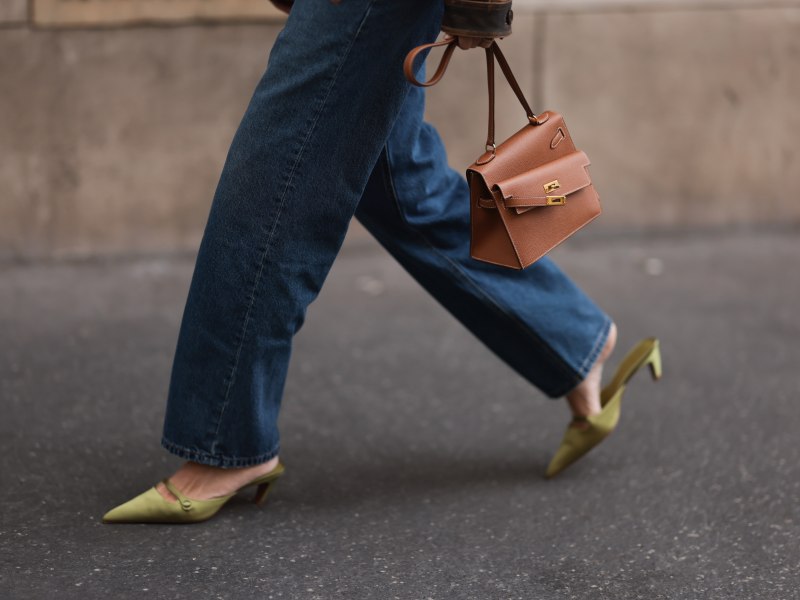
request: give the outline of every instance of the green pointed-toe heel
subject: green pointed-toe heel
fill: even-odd
[[[615,428],[619,420],[622,396],[628,382],[642,366],[648,365],[654,380],[660,379],[662,375],[662,367],[659,341],[655,338],[648,338],[639,342],[622,361],[610,383],[601,390],[601,401],[602,411],[596,415],[573,418],[564,435],[561,444],[546,470],[545,477],[552,478],[579,459],[606,438]]]
[[[237,493],[252,485],[258,486],[253,501],[260,506],[265,501],[268,492],[274,484],[275,480],[284,473],[284,466],[280,462],[271,471],[254,479],[229,495],[203,500],[188,498],[177,489],[167,477],[163,481],[164,485],[178,500],[169,502],[158,492],[155,486],[136,497],[108,511],[103,517],[103,523],[196,523],[210,519]]]

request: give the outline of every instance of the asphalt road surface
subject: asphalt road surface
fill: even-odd
[[[208,523],[187,526],[103,525],[102,512],[146,489],[181,463],[158,445],[172,354],[193,263],[191,256],[0,267],[0,597],[11,599],[163,598],[174,599],[614,599],[800,599],[800,233],[783,231],[657,237],[578,238],[552,255],[617,321],[621,338],[611,365],[639,338],[656,334],[662,341],[665,377],[656,384],[640,372],[626,392],[619,429],[582,461],[550,482],[541,476],[569,420],[564,401],[547,399],[503,364],[436,303],[378,247],[364,242],[346,246],[297,338],[280,420],[285,474],[261,509],[239,495]]]

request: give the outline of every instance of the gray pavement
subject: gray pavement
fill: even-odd
[[[297,339],[280,422],[286,473],[262,510],[238,496],[211,521],[193,526],[102,525],[103,511],[147,488],[180,463],[158,446],[171,358],[192,266],[192,257],[0,267],[0,596],[6,598],[467,599],[790,599],[800,597],[800,410],[800,316],[800,237],[794,231],[658,237],[577,238],[553,256],[617,320],[621,335],[616,359],[641,336],[662,338],[665,378],[655,384],[642,372],[627,391],[619,430],[580,463],[550,482],[541,476],[569,417],[562,401],[549,401],[501,363],[427,295],[379,248],[363,241],[346,247]]]

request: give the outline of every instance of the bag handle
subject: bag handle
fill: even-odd
[[[406,79],[411,83],[419,87],[429,87],[439,82],[443,76],[458,42],[457,37],[447,37],[440,41],[422,45],[411,50],[405,58],[403,68]],[[506,59],[495,39],[489,47],[485,48],[486,56],[489,101],[487,137],[485,147],[486,153],[490,154],[488,158],[481,157],[477,162],[482,165],[493,159],[496,153],[495,136],[495,102],[494,63],[496,59],[506,79],[526,113],[529,123],[533,125],[539,125],[547,120],[547,117],[541,118],[534,114],[523,93]],[[414,62],[417,56],[425,50],[441,46],[447,46],[438,66],[430,80],[421,82],[414,76]]]
[[[538,125],[542,123],[537,116],[532,110],[525,97],[505,57],[496,42],[494,40],[491,45],[485,49],[486,55],[489,98],[489,121],[486,148],[487,152],[496,149],[494,136],[495,128],[494,116],[495,110],[494,61],[496,59],[506,79],[526,113],[527,117],[531,125]]]
[[[457,39],[454,37],[448,37],[438,42],[430,43],[419,46],[409,52],[404,61],[403,69],[406,79],[415,86],[422,87],[429,87],[437,83],[442,78],[454,51],[457,46]],[[431,80],[421,82],[415,78],[413,63],[417,56],[425,50],[443,45],[447,46],[439,65]]]

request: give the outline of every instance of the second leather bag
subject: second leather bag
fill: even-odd
[[[562,116],[556,112],[546,111],[537,115],[533,113],[496,42],[486,48],[489,101],[489,122],[485,151],[465,172],[470,191],[471,236],[470,253],[474,259],[520,270],[530,265],[599,215],[601,211],[599,199],[588,173],[589,160],[584,152],[577,150]],[[458,41],[449,37],[442,41],[418,47],[411,51],[405,60],[404,69],[409,82],[419,86],[431,86],[440,80]],[[494,142],[494,65],[495,59],[526,112],[527,122],[525,126],[499,145]],[[439,67],[429,82],[419,82],[413,75],[413,59],[424,49],[443,45],[448,46]]]

